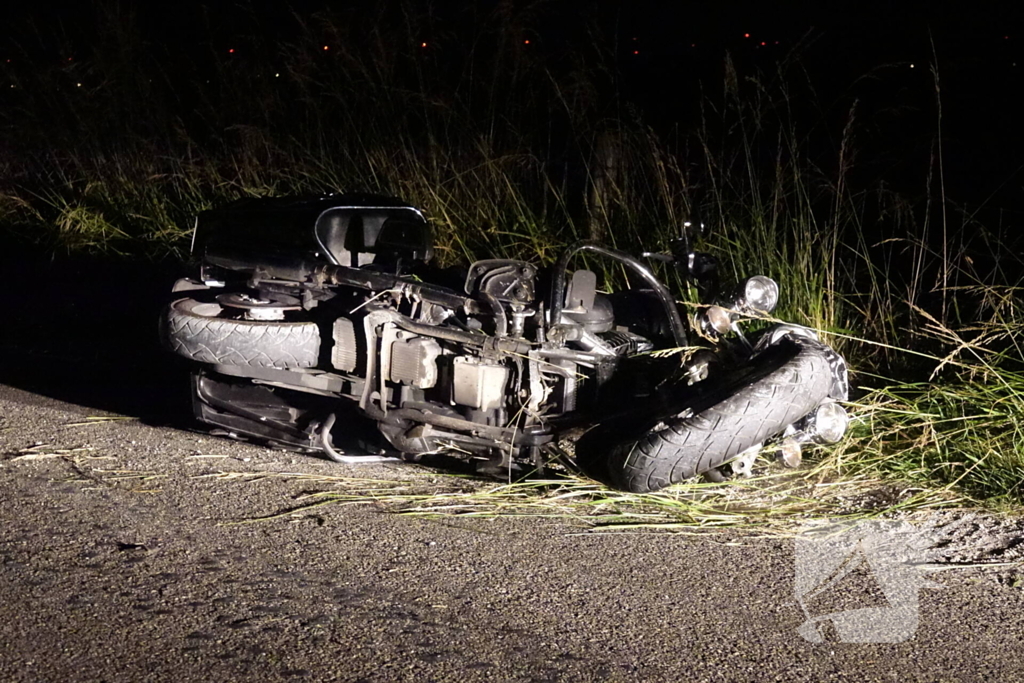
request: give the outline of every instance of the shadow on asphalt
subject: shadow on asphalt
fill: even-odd
[[[89,408],[135,417],[148,424],[193,429],[198,426],[192,416],[188,363],[160,346],[157,324],[163,307],[170,301],[172,283],[186,272],[186,267],[176,260],[156,263],[119,259],[52,257],[6,251],[0,257],[0,271],[8,282],[4,319],[0,327],[0,384]],[[335,435],[335,445],[349,453],[381,452],[388,447],[369,421],[349,434]],[[458,474],[470,475],[476,472],[471,462],[433,453],[414,460],[422,465]]]
[[[133,416],[154,424],[189,425],[188,371],[183,364],[160,347],[156,329],[160,310],[169,297],[171,286],[184,270],[182,264],[171,261],[157,263],[126,259],[43,256],[22,250],[5,250],[0,267],[6,282],[3,321],[0,325],[0,383],[82,406]]]

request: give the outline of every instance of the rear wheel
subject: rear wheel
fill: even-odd
[[[832,375],[826,353],[815,345],[784,341],[760,354],[744,367],[721,381],[710,380],[710,389],[674,409],[673,414],[641,423],[610,422],[591,429],[577,442],[577,453],[581,462],[588,463],[594,476],[617,488],[639,493],[655,491],[716,468],[752,446],[780,433],[787,426],[809,413],[829,396],[832,384]]]
[[[318,326],[314,322],[252,321],[225,317],[223,308],[218,303],[205,303],[187,298],[174,301],[167,310],[164,320],[164,339],[172,351],[186,358],[203,363],[255,367],[288,368],[307,368],[316,366],[319,358],[320,338]]]

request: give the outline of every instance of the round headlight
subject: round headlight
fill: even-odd
[[[774,310],[778,302],[779,294],[778,284],[770,278],[758,275],[747,279],[744,283],[742,296],[744,307],[768,313]]]
[[[849,422],[849,417],[845,409],[837,403],[829,401],[819,406],[813,414],[812,432],[815,441],[825,444],[837,443],[843,436],[847,430]]]

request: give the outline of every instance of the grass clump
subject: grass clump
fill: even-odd
[[[899,490],[881,479],[858,476],[839,481],[832,479],[819,467],[809,473],[773,472],[755,478],[727,484],[687,482],[656,493],[637,494],[613,490],[570,474],[561,477],[497,484],[454,477],[426,484],[421,480],[377,480],[282,473],[216,473],[216,478],[252,481],[270,477],[283,477],[326,486],[325,490],[304,494],[288,509],[227,524],[244,524],[281,519],[299,520],[321,506],[369,505],[387,513],[434,519],[454,517],[483,520],[514,517],[558,520],[588,531],[612,531],[651,530],[693,532],[741,528],[776,534],[787,533],[809,519],[820,517],[862,519],[904,511],[956,506],[962,500],[949,492],[930,489]]]
[[[1021,352],[1020,304],[1017,291],[983,289],[974,292],[983,294],[994,304],[987,319],[954,332],[927,314],[921,313],[928,322],[923,331],[947,354],[932,357],[933,369],[927,379],[915,381],[880,381],[859,400],[857,410],[861,422],[850,441],[829,459],[838,472],[872,472],[925,486],[937,486],[960,492],[966,498],[1002,507],[1019,507],[1024,491],[1024,356]]]

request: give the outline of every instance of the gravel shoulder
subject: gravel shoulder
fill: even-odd
[[[807,642],[796,633],[805,616],[794,596],[794,540],[737,534],[593,533],[566,521],[537,519],[425,519],[395,515],[371,506],[324,506],[299,514],[251,524],[228,524],[286,509],[304,494],[326,486],[280,475],[256,480],[242,473],[292,473],[390,480],[403,477],[428,486],[441,475],[417,466],[373,465],[353,468],[141,421],[83,407],[0,384],[0,563],[0,679],[7,681],[324,680],[355,681],[456,680],[728,680],[1024,680],[1024,583],[1014,566],[944,570],[929,577],[937,586],[920,590],[920,625],[912,639],[893,644]],[[959,517],[958,562],[1013,560],[1020,536],[1015,522]]]

